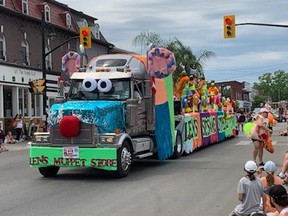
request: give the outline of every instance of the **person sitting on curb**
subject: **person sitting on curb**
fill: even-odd
[[[247,161],[244,167],[244,171],[246,172],[246,175],[239,180],[237,192],[238,194],[238,198],[241,203],[235,207],[235,209],[231,212],[229,216],[249,215],[254,212],[259,212],[260,210],[261,198],[263,199],[263,203],[265,203],[265,195],[264,195],[262,183],[259,177],[255,176],[255,174],[257,170],[257,166],[255,162],[250,160],[251,161]],[[265,210],[265,205],[263,205],[263,211],[265,214],[266,208]]]
[[[3,131],[1,127],[0,130],[0,153],[3,152],[4,152],[9,150],[5,148],[3,144],[5,139],[5,136]]]
[[[8,131],[6,136],[5,139],[4,143],[9,144],[15,144],[16,142],[16,140],[14,139],[11,131]]]
[[[283,180],[279,177],[273,174],[276,172],[277,168],[274,162],[272,161],[267,161],[264,166],[264,170],[266,174],[266,176],[263,176],[261,179],[264,189],[272,187],[274,185],[281,185],[283,184]],[[270,197],[266,194],[265,196],[266,198],[266,202],[262,204],[265,205],[266,213],[267,215],[272,216],[276,216],[280,213],[278,213],[276,208],[272,206],[270,201]]]
[[[271,205],[275,207],[279,213],[279,215],[277,216],[288,216],[288,195],[286,189],[281,185],[273,185],[272,187],[264,191],[270,196]]]

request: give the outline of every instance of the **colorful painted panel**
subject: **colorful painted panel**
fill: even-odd
[[[171,88],[172,82],[172,75],[161,79],[155,78],[155,85],[157,90],[155,96],[155,131],[157,146],[158,153],[158,157],[160,160],[164,160],[172,156],[173,152],[174,131],[175,129],[174,120],[174,106],[170,105],[167,95],[172,94],[174,88]],[[173,114],[172,116],[169,115]]]
[[[224,113],[223,111],[219,111],[217,112],[218,130],[218,141],[220,142],[226,139],[226,136],[225,131],[227,126],[226,121],[224,117]]]
[[[176,129],[180,128],[183,130],[180,130],[182,134],[183,142],[183,146],[184,152],[188,154],[192,152],[195,149],[201,146],[202,142],[201,130],[200,119],[200,114],[198,113],[191,113],[189,114],[185,114],[184,119],[184,121],[182,121],[179,124]],[[183,122],[185,123],[183,124],[182,122]]]
[[[209,112],[209,120],[208,124],[210,129],[210,143],[217,143],[218,141],[218,122],[217,113],[215,112]]]
[[[201,125],[202,141],[202,146],[205,146],[209,144],[210,142],[210,134],[211,136],[210,127],[210,119],[209,112],[204,112],[206,113],[200,113]]]

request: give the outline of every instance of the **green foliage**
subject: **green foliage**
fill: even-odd
[[[144,31],[134,38],[133,43],[135,45],[141,45],[141,48],[146,47],[146,49],[151,42],[155,46],[159,46],[164,47],[173,52],[175,57],[177,66],[176,70],[173,74],[173,79],[174,81],[178,80],[184,69],[188,74],[191,69],[197,69],[197,76],[200,77],[203,73],[203,67],[208,59],[215,56],[215,52],[205,50],[200,52],[195,55],[192,50],[189,46],[185,46],[179,39],[175,37],[167,41],[162,39],[159,34],[151,32]]]
[[[263,95],[256,95],[254,98],[253,102],[252,103],[252,110],[255,108],[260,107],[260,104],[263,103],[263,105],[266,101],[266,97]]]
[[[288,100],[288,73],[282,70],[278,70],[273,73],[273,74],[269,72],[264,74],[258,78],[259,82],[260,83],[254,83],[254,84],[253,88],[257,90],[259,95],[261,95],[262,101],[260,102],[264,103],[270,100],[274,102],[277,101]]]

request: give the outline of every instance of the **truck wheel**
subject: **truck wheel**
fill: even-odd
[[[126,141],[124,141],[121,147],[121,148],[118,149],[117,156],[117,169],[116,173],[117,177],[118,177],[122,178],[127,176],[130,171],[132,163],[132,151],[130,146],[128,142]]]
[[[60,168],[61,167],[54,166],[51,166],[47,167],[42,167],[38,168],[40,173],[45,177],[52,177],[56,176]]]
[[[172,158],[176,159],[180,158],[182,154],[183,144],[181,133],[180,131],[177,131],[175,141],[174,152]]]

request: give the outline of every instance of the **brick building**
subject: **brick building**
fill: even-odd
[[[252,104],[251,98],[252,88],[251,88],[249,83],[245,82],[231,81],[226,81],[224,82],[219,82],[215,83],[222,95],[231,99],[233,99],[238,102],[240,108],[248,112],[251,110]]]
[[[106,41],[100,30],[97,19],[67,6],[54,0],[0,0],[0,123],[3,127],[11,125],[12,118],[18,113],[23,114],[27,120],[33,117],[44,118],[43,111],[43,96],[30,94],[28,82],[37,79],[43,78],[42,59],[45,59],[45,66],[47,85],[47,105],[50,106],[58,95],[58,78],[63,75],[61,68],[61,59],[67,52],[72,50],[79,53],[79,27],[90,27],[92,32],[92,48],[86,51],[86,55],[90,60],[92,56],[106,54],[114,50],[114,45]],[[59,47],[48,55],[43,55],[57,47]]]

